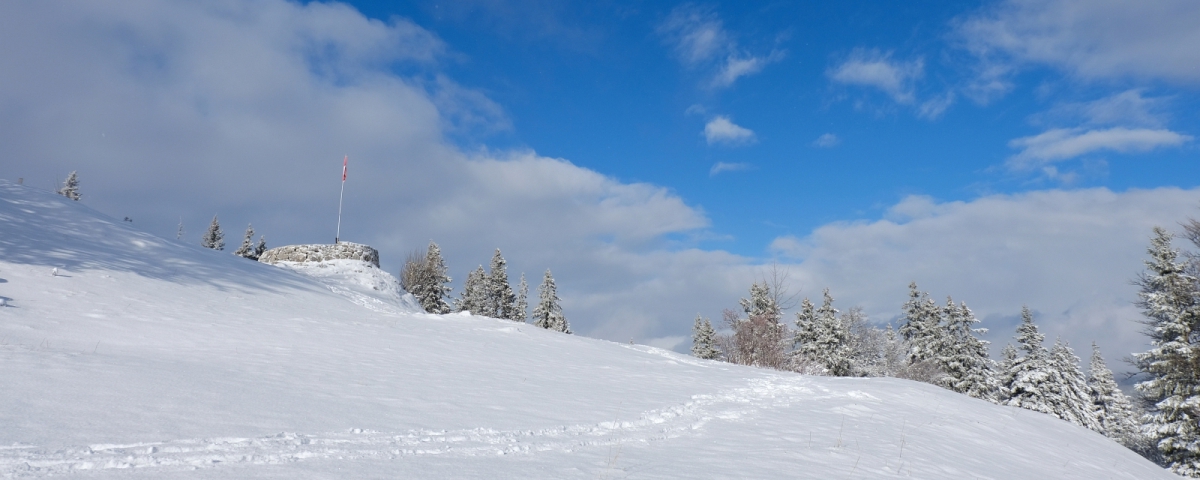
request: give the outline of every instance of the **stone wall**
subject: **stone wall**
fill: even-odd
[[[318,262],[337,259],[349,259],[365,261],[379,268],[379,253],[373,248],[366,245],[347,242],[342,242],[335,244],[290,245],[270,249],[263,253],[259,259],[260,262],[271,264],[283,261],[292,262]]]

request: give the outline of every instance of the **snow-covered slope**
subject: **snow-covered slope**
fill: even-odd
[[[928,385],[899,380],[808,377],[698,360],[657,349],[564,335],[506,321],[462,315],[413,314],[402,299],[377,295],[372,281],[342,266],[311,276],[148,235],[53,194],[0,182],[0,293],[10,306],[0,308],[0,476],[19,477],[75,472],[79,477],[196,478],[885,478],[1173,478],[1168,473],[1099,435],[1038,413],[992,405]]]

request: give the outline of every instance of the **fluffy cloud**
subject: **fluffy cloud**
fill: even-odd
[[[1169,100],[1159,97],[1145,97],[1141,89],[1132,89],[1113,94],[1096,100],[1084,102],[1070,102],[1057,105],[1045,114],[1034,118],[1040,122],[1066,121],[1090,125],[1119,125],[1149,127],[1162,127],[1166,122],[1164,110]]]
[[[748,163],[740,162],[731,163],[725,162],[716,162],[710,169],[709,176],[715,176],[721,173],[726,172],[740,171],[749,169],[752,166]]]
[[[871,87],[881,90],[899,104],[912,104],[915,100],[912,83],[924,75],[924,65],[921,59],[906,62],[896,61],[891,58],[891,54],[875,50],[855,49],[846,60],[826,72],[827,76],[835,82],[851,85]]]
[[[783,51],[775,50],[766,55],[752,55],[740,49],[733,36],[724,29],[723,22],[711,9],[685,4],[675,8],[656,30],[674,50],[680,61],[689,68],[699,68],[714,71],[708,86],[715,88],[730,87],[738,78],[758,73],[768,64],[781,60],[787,54]]]
[[[991,85],[992,94],[1004,90],[1014,65],[1039,64],[1060,69],[1082,79],[1157,79],[1192,85],[1200,83],[1200,70],[1194,68],[1200,61],[1200,3],[1189,0],[1167,0],[1151,2],[1134,2],[1114,0],[1055,0],[1049,1],[1007,0],[978,14],[960,19],[955,28],[967,47],[982,59],[985,66],[980,68],[980,86]]]
[[[717,144],[736,145],[750,143],[755,140],[755,132],[735,124],[726,116],[716,116],[709,121],[705,126],[703,133],[706,140],[709,145]]]
[[[1192,140],[1191,136],[1183,135],[1166,129],[1130,129],[1121,127],[1099,130],[1063,129],[1053,129],[1034,136],[1018,138],[1009,142],[1010,147],[1021,149],[1019,153],[1009,159],[1007,163],[1011,167],[1019,169],[1072,158],[1099,151],[1113,151],[1122,153],[1145,152],[1161,147],[1179,146]]]
[[[811,145],[822,148],[831,148],[840,144],[841,140],[838,136],[832,133],[824,133],[811,143],[813,144]]]
[[[1029,305],[1049,339],[1060,336],[1080,350],[1096,339],[1114,367],[1122,365],[1119,358],[1146,348],[1146,338],[1140,334],[1139,314],[1132,304],[1137,290],[1130,282],[1142,269],[1152,226],[1172,227],[1188,216],[1195,216],[1200,190],[1165,188],[1116,193],[1105,189],[1041,191],[1014,195],[995,195],[964,202],[938,202],[927,197],[911,196],[891,207],[883,220],[857,222],[842,222],[826,225],[803,237],[783,236],[771,243],[774,252],[800,262],[791,267],[799,286],[811,297],[827,285],[842,306],[861,304],[876,321],[897,317],[911,281],[943,302],[947,295],[968,303],[990,331],[994,354],[1011,339],[1021,305]]]
[[[341,237],[379,247],[385,268],[395,274],[407,252],[438,240],[458,281],[477,264],[487,262],[494,248],[502,248],[514,277],[524,270],[535,285],[547,267],[556,274],[567,313],[578,332],[622,340],[676,335],[661,324],[679,304],[661,301],[662,296],[701,291],[722,299],[693,275],[713,268],[743,264],[745,259],[724,253],[688,251],[677,239],[708,228],[705,213],[659,185],[623,182],[563,160],[525,152],[461,151],[446,137],[510,129],[504,110],[478,92],[456,83],[440,71],[447,47],[435,36],[403,19],[372,21],[345,5],[277,1],[184,3],[146,0],[111,4],[0,3],[0,85],[0,115],[3,171],[41,189],[71,170],[80,170],[87,205],[117,217],[132,216],[139,227],[172,238],[181,218],[186,230],[184,241],[194,243],[215,212],[233,233],[251,221],[271,245],[333,241],[342,155],[350,155]]]

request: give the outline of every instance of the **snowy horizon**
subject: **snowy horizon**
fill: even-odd
[[[5,366],[0,371],[0,477],[17,478],[72,476],[82,478],[776,478],[781,477],[1175,479],[1171,473],[1100,433],[1045,413],[995,404],[934,385],[896,378],[823,377],[700,359],[652,347],[569,335],[528,324],[462,313],[424,314],[391,275],[360,258],[268,264],[156,236],[61,196],[0,180],[0,354]]]

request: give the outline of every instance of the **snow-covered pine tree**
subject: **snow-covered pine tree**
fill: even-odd
[[[1080,360],[1067,343],[1057,340],[1050,351],[1050,366],[1051,378],[1056,378],[1059,385],[1051,390],[1049,397],[1056,416],[1071,423],[1099,432],[1103,429],[1097,419],[1091,396],[1091,392],[1080,366]]]
[[[469,273],[465,281],[461,295],[456,304],[454,310],[459,312],[466,311],[480,315],[487,315],[486,310],[488,293],[487,276],[481,264],[473,271]]]
[[[181,239],[184,234],[184,227],[181,218],[177,228],[177,240],[181,240]]]
[[[693,330],[693,345],[691,350],[691,354],[698,358],[713,360],[718,359],[720,355],[720,351],[715,347],[716,333],[709,319],[703,317],[698,314],[695,320]]]
[[[1150,378],[1135,385],[1148,405],[1148,411],[1143,417],[1143,432],[1156,447],[1169,468],[1177,474],[1200,478],[1200,394],[1200,377],[1195,366],[1200,364],[1200,349],[1194,341],[1200,322],[1200,300],[1197,293],[1197,279],[1187,273],[1185,263],[1178,260],[1179,252],[1171,247],[1171,234],[1155,226],[1145,270],[1137,282],[1141,287],[1138,304],[1145,318],[1146,330],[1151,339],[1151,350],[1134,355],[1136,366]]]
[[[1002,351],[1002,359],[998,364],[995,374],[998,383],[1008,371],[1009,372],[1015,362],[1019,357],[1018,351],[1009,342]],[[1001,392],[997,390],[998,400],[1004,400],[1004,398],[1000,398]],[[999,382],[996,388],[1000,387]]]
[[[1093,352],[1090,363],[1088,381],[1093,405],[1101,428],[1100,433],[1132,449],[1136,449],[1141,446],[1141,436],[1133,407],[1129,399],[1119,388],[1110,369],[1108,369],[1098,346],[1093,342]]]
[[[224,235],[220,228],[220,227],[216,214],[214,217],[210,225],[204,234],[202,235],[201,242],[201,247],[217,250],[223,250],[225,244],[223,240]]]
[[[956,306],[949,296],[943,310],[945,319],[944,334],[941,345],[937,347],[938,356],[936,360],[940,368],[946,375],[940,379],[939,384],[948,389],[976,398],[994,400],[995,388],[988,351],[988,342],[978,339],[975,334],[985,334],[988,330],[972,328],[978,321],[964,302]]]
[[[567,320],[563,314],[556,291],[556,285],[550,270],[548,269],[545,274],[543,282],[539,287],[539,302],[533,313],[533,322],[535,326],[568,334],[572,333]]]
[[[927,293],[919,291],[916,282],[911,282],[910,287],[910,299],[903,306],[905,317],[899,328],[899,333],[910,345],[909,359],[910,363],[916,363],[936,359],[938,347],[945,344],[942,320],[942,311],[933,300],[929,298]]]
[[[64,182],[62,187],[57,190],[58,194],[66,197],[74,201],[79,201],[81,198],[81,194],[79,191],[79,183],[76,171],[72,171]]]
[[[754,282],[750,288],[750,298],[741,298],[739,303],[747,317],[741,319],[735,311],[725,311],[725,322],[733,329],[730,345],[731,351],[725,351],[726,359],[734,363],[770,368],[785,368],[788,361],[786,350],[786,326],[781,321],[781,310],[768,283]]]
[[[1025,355],[1007,359],[1008,369],[1000,374],[999,389],[1001,404],[1019,407],[1056,416],[1056,409],[1052,402],[1053,389],[1059,388],[1057,378],[1052,378],[1050,362],[1050,354],[1043,345],[1044,337],[1033,322],[1032,312],[1027,307],[1022,306],[1022,324],[1018,326],[1016,339]],[[1016,352],[1006,349],[1006,355]]]
[[[261,236],[259,240],[253,251],[253,259],[257,260],[264,254],[267,249],[267,246],[265,240],[265,235]]]
[[[513,314],[509,319],[522,323],[528,322],[528,285],[522,272],[520,279],[518,290],[513,307]]]
[[[514,310],[515,295],[508,281],[506,270],[507,263],[503,257],[499,248],[497,248],[490,265],[490,270],[487,280],[488,293],[485,307],[486,315],[501,319],[517,320]]]
[[[763,317],[771,321],[778,322],[781,317],[781,308],[776,302],[766,281],[762,283],[754,282],[750,288],[750,299],[743,298],[738,302],[748,317]]]
[[[244,235],[243,241],[239,247],[234,253],[236,255],[245,258],[257,260],[257,258],[254,254],[254,248],[253,239],[254,231],[251,224],[248,227]]]
[[[448,269],[440,252],[440,247],[431,240],[426,252],[425,265],[427,272],[426,283],[419,299],[427,312],[438,314],[451,313],[451,307],[447,300],[452,289],[449,284],[452,280],[448,273]]]
[[[822,307],[814,310],[811,302],[806,297],[802,302],[801,311],[797,313],[797,332],[793,341],[798,347],[798,351],[803,357],[824,367],[828,374],[836,376],[845,376],[852,375],[848,332],[844,327],[842,322],[838,317],[838,310],[833,307],[833,299],[828,289],[825,289]]]

